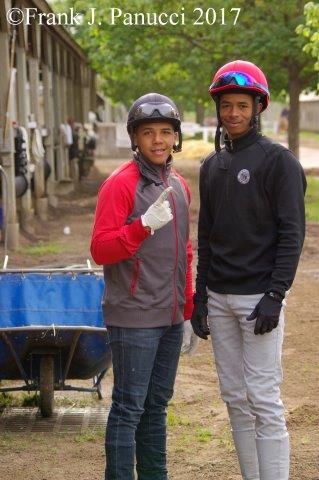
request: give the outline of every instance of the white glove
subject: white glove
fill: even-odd
[[[165,189],[160,195],[156,201],[149,207],[145,214],[141,216],[142,226],[151,228],[151,233],[153,234],[155,230],[160,229],[173,219],[173,217],[168,199],[166,201],[167,195],[174,189],[170,186]]]
[[[197,348],[199,342],[199,338],[193,331],[193,329],[190,320],[185,320],[184,323],[184,328],[183,341],[181,349],[181,353],[184,354],[188,354],[190,355],[194,353]]]

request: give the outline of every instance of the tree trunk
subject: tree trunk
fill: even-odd
[[[203,125],[204,123],[205,112],[205,108],[203,104],[199,103],[197,103],[196,106],[196,123]]]
[[[296,157],[299,158],[299,131],[300,115],[299,96],[301,92],[301,87],[300,85],[298,68],[294,65],[289,68],[289,87],[290,109],[289,117],[288,136],[288,145],[289,149],[293,152]]]

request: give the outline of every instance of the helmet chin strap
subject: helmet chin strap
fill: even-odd
[[[215,150],[218,154],[221,150],[220,141],[221,136],[221,132],[222,124],[220,116],[220,97],[217,95],[215,99],[216,106],[217,120],[218,120],[215,135]]]
[[[251,119],[250,124],[252,127],[256,127],[259,132],[261,129],[260,117],[259,114],[258,109],[259,105],[261,102],[261,97],[258,95],[257,94],[254,98],[253,109],[253,114]]]

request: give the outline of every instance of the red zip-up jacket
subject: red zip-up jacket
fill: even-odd
[[[181,322],[191,317],[192,309],[192,248],[189,236],[189,215],[190,193],[187,183],[172,167],[172,158],[170,157],[165,167],[154,166],[138,153],[134,159],[123,164],[103,183],[99,191],[91,242],[91,253],[94,261],[104,267],[105,291],[103,302],[104,317],[107,325],[137,328],[159,327]],[[168,196],[174,219],[152,235],[142,226],[141,217],[167,186],[172,186],[173,190]]]

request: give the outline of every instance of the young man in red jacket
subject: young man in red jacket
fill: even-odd
[[[114,383],[111,408],[108,419],[106,433],[106,480],[132,480],[134,476],[135,459],[138,480],[167,480],[166,453],[166,407],[172,395],[183,336],[183,319],[190,319],[192,311],[192,249],[189,237],[189,215],[190,193],[186,182],[172,167],[172,151],[180,151],[182,146],[181,123],[177,107],[169,97],[151,92],[134,101],[128,115],[127,128],[134,153],[133,159],[121,165],[101,186],[98,196],[91,246],[92,256],[96,263],[104,266],[105,288],[103,307],[113,361]]]

